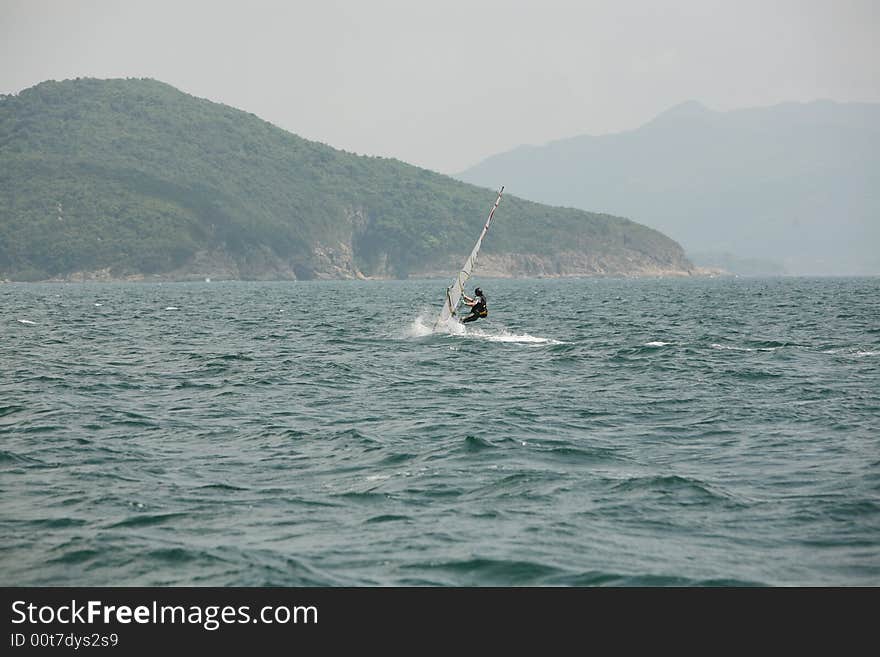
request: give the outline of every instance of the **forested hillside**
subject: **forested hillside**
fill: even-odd
[[[105,80],[47,81],[13,96],[0,97],[0,278],[23,279],[160,276],[174,279],[211,275],[230,278],[403,277],[453,271],[470,248],[495,197],[494,190],[469,185],[395,160],[354,155],[298,137],[245,112],[185,94],[164,83],[145,79]],[[688,273],[692,268],[678,244],[656,231],[624,219],[572,209],[554,208],[522,200],[509,188],[483,251],[488,273],[499,275],[556,275]]]

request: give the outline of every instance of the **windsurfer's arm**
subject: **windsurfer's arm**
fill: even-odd
[[[465,303],[469,305],[473,305],[476,301],[472,298],[467,296],[468,295],[463,294],[462,297]]]

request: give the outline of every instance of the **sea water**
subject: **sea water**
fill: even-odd
[[[489,299],[489,317],[455,330],[433,330],[447,280],[65,284],[0,285],[0,580],[4,585],[493,586],[880,585],[880,278],[494,280],[473,278]]]

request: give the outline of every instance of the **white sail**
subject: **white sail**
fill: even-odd
[[[488,230],[494,214],[500,203],[504,187],[503,185],[490,212],[480,235],[471,253],[451,285],[447,288],[445,302],[434,327],[448,322],[455,313],[457,309],[464,291],[464,287],[472,272],[483,240]]]

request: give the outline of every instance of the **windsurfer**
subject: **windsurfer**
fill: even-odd
[[[478,319],[487,317],[488,314],[486,298],[481,288],[477,287],[474,292],[474,298],[463,294],[463,299],[465,303],[471,307],[471,313],[462,319],[462,323],[466,323],[474,321]]]

